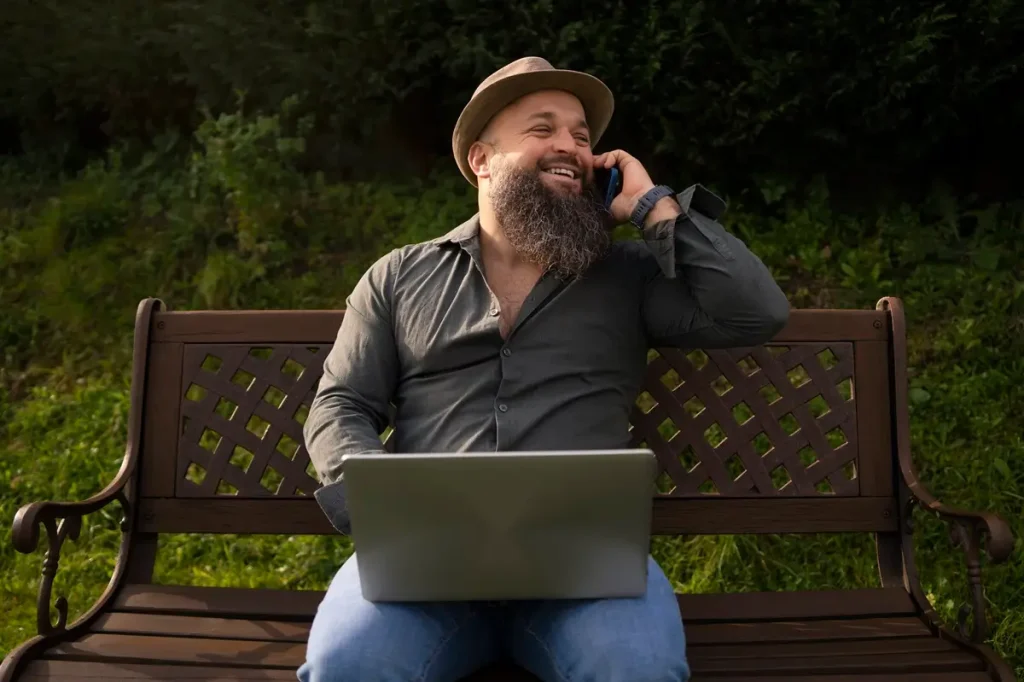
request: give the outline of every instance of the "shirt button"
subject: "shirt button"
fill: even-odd
[[[490,308],[489,314],[492,316],[498,316],[499,312],[500,311],[496,308],[492,308],[491,310]]]
[[[503,356],[508,357],[512,354],[511,350],[509,348],[505,348],[501,351]]]
[[[499,404],[498,407],[499,411],[503,412],[503,413],[508,411],[508,406],[505,404]]]

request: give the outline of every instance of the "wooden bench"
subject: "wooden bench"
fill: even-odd
[[[633,443],[654,449],[664,470],[653,498],[655,534],[871,533],[876,541],[879,587],[871,589],[769,593],[679,595],[695,680],[746,681],[766,679],[967,682],[1015,679],[1011,669],[987,647],[979,553],[998,563],[1009,556],[1013,543],[1008,524],[994,515],[950,509],[929,494],[918,479],[911,460],[908,422],[905,320],[900,300],[886,297],[874,310],[794,311],[787,327],[766,347],[705,351],[652,350],[645,386],[632,417]],[[0,669],[0,680],[150,679],[291,680],[304,657],[305,639],[322,593],[155,585],[150,582],[161,533],[331,534],[333,530],[311,496],[318,485],[302,442],[301,426],[343,313],[334,311],[168,312],[159,300],[145,299],[137,309],[129,429],[124,461],[113,483],[86,502],[38,502],[21,508],[14,521],[13,540],[18,551],[32,553],[44,534],[47,548],[38,605],[39,635],[10,653]],[[63,541],[76,538],[82,517],[116,501],[124,508],[122,546],[110,585],[96,604],[75,623],[50,622],[51,588]],[[971,596],[956,627],[940,623],[917,578],[912,538],[914,506],[949,521],[954,540],[964,549]],[[474,680],[529,680],[530,676],[506,666],[472,676]],[[55,607],[66,616],[67,604],[61,597]]]

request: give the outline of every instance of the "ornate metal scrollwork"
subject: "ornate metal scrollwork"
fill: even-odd
[[[961,636],[978,644],[986,639],[988,631],[981,575],[980,552],[981,538],[977,524],[970,521],[957,520],[952,523],[950,531],[953,542],[964,550],[966,556],[968,581],[971,602],[961,605],[957,617],[957,629]]]
[[[47,533],[48,547],[44,559],[40,587],[37,604],[37,629],[40,635],[48,635],[66,628],[69,601],[63,596],[58,597],[54,605],[58,613],[56,625],[51,620],[50,605],[53,583],[58,568],[61,549],[66,538],[77,540],[81,529],[82,516],[74,515],[57,521],[53,516],[42,521]]]
[[[61,550],[66,539],[77,540],[81,531],[82,523],[82,514],[70,513],[61,518],[55,515],[47,515],[39,521],[46,530],[48,547],[44,557],[41,580],[37,602],[37,632],[44,636],[63,631],[67,628],[68,608],[69,604],[66,597],[60,595],[53,603],[53,607],[57,612],[57,621],[53,622],[51,616],[51,601],[54,581],[59,565]],[[124,490],[116,492],[114,498],[121,504],[123,515],[119,525],[122,534],[128,534],[131,515],[130,511],[131,507]]]

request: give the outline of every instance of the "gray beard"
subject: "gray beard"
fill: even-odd
[[[507,239],[522,259],[564,279],[576,280],[606,255],[611,243],[608,213],[599,199],[594,184],[584,179],[581,194],[564,194],[547,187],[540,177],[541,169],[527,170],[501,159],[494,166],[490,197],[495,216]]]

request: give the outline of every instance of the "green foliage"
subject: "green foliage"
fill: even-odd
[[[94,349],[114,345],[126,352],[121,341],[132,329],[135,303],[145,295],[159,296],[177,308],[338,306],[379,248],[435,237],[438,224],[454,223],[472,213],[475,200],[464,180],[448,176],[397,185],[328,182],[322,174],[304,174],[295,165],[309,134],[309,118],[295,116],[293,98],[275,115],[244,116],[241,111],[209,117],[196,130],[198,148],[181,164],[175,139],[140,156],[134,165],[125,165],[130,150],[118,148],[77,175],[34,194],[26,186],[6,199],[19,209],[2,209],[0,228],[0,289],[5,304],[17,307],[23,314],[0,317],[0,341],[9,371],[27,371],[30,358],[42,365],[62,356],[67,366],[102,363]],[[7,162],[2,171],[13,178],[24,175],[16,162]]]
[[[337,308],[367,265],[394,246],[438,236],[474,213],[475,195],[461,178],[448,173],[401,184],[342,181],[302,170],[301,156],[314,134],[292,100],[273,114],[209,114],[198,128],[194,152],[180,158],[181,142],[169,134],[150,149],[125,145],[76,175],[61,178],[12,161],[0,166],[0,215],[0,310],[0,342],[6,354],[0,381],[0,518],[10,519],[21,504],[40,499],[81,499],[100,489],[117,471],[124,445],[132,323],[136,304],[142,296],[159,295],[174,308]],[[925,203],[854,213],[836,211],[824,181],[802,187],[769,176],[761,179],[760,197],[733,203],[724,220],[773,270],[796,307],[871,307],[882,294],[903,297],[909,314],[913,450],[923,478],[940,497],[956,507],[997,510],[1024,538],[1024,417],[1024,246],[1020,241],[1022,205],[973,206],[938,188]],[[654,553],[679,588],[688,591],[794,589],[877,585],[869,536],[811,537],[729,537],[659,538]],[[176,536],[164,537],[156,576],[162,582],[322,589],[352,548],[343,538]],[[116,507],[87,519],[82,538],[63,556],[57,585],[80,615],[102,590],[111,572],[118,539]],[[1009,563],[985,571],[995,626],[993,645],[1024,673],[1024,567],[1020,543]],[[966,594],[964,563],[939,524],[923,517],[916,535],[925,585],[941,615],[951,620]],[[31,635],[40,556],[19,556],[4,542],[0,547],[0,594],[9,617],[0,632],[0,646],[11,647]],[[754,210],[767,196],[772,210]]]
[[[68,140],[67,155],[84,130],[97,137],[150,139],[169,125],[187,133],[196,125],[195,104],[204,104],[217,113],[231,111],[241,90],[254,110],[273,112],[293,93],[306,92],[321,135],[307,154],[319,167],[340,168],[364,179],[369,172],[408,173],[430,158],[449,164],[451,126],[477,84],[497,67],[524,55],[538,54],[561,66],[593,72],[607,81],[617,96],[617,114],[606,144],[624,145],[667,173],[707,172],[740,187],[757,175],[827,170],[855,174],[863,181],[924,171],[933,176],[937,159],[954,176],[966,148],[962,131],[971,130],[970,158],[979,163],[1013,160],[1012,145],[1021,110],[1023,5],[1005,0],[972,0],[960,3],[802,0],[779,5],[751,0],[729,3],[671,0],[605,0],[585,5],[528,0],[486,4],[465,1],[363,0],[324,2],[317,0],[178,0],[140,5],[128,0],[7,0],[0,11],[0,81],[6,84],[0,107],[23,127],[26,149],[50,148],[52,139]]]

